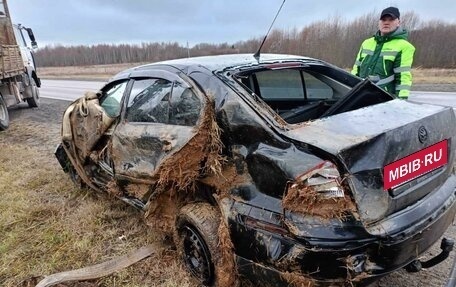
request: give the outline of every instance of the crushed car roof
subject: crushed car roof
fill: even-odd
[[[164,61],[152,63],[132,68],[121,72],[113,77],[113,79],[118,79],[128,77],[128,75],[134,71],[141,70],[154,69],[161,65],[171,66],[176,68],[182,70],[186,67],[193,66],[200,66],[212,71],[220,70],[229,67],[236,67],[241,66],[256,65],[273,61],[291,61],[295,60],[304,61],[318,61],[318,60],[307,57],[293,55],[277,54],[261,54],[261,58],[257,59],[251,54],[230,54],[226,55],[207,56],[184,58]]]

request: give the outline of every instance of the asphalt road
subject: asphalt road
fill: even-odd
[[[104,82],[92,81],[62,80],[46,80],[42,80],[42,86],[40,89],[40,96],[44,98],[58,99],[62,100],[73,101],[82,96],[87,91],[97,91],[105,84]],[[456,108],[456,93],[446,92],[429,92],[413,91],[411,96],[409,98],[410,101],[429,103],[440,105],[449,106]]]
[[[100,89],[105,84],[104,82],[90,81],[68,80],[53,80],[41,79],[40,97],[45,98],[57,99],[62,100],[73,101],[82,96],[83,96],[86,91],[96,91]]]

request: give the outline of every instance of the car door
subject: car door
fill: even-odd
[[[121,105],[128,81],[129,80],[125,79],[108,84],[97,93],[88,92],[84,97],[79,99],[71,106],[72,108],[64,115],[62,134],[64,138],[71,139],[75,146],[75,152],[82,163],[96,147],[98,143],[105,133],[120,115]]]
[[[152,179],[155,172],[163,161],[181,149],[196,133],[196,128],[202,113],[205,102],[205,96],[194,86],[175,74],[164,71],[148,72],[147,77],[139,77],[131,76],[132,80],[131,88],[128,99],[124,105],[123,119],[117,126],[112,137],[112,156],[116,178],[139,182]]]

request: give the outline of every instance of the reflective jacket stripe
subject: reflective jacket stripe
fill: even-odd
[[[380,51],[380,56],[394,56],[392,57],[398,56],[396,55],[400,52],[398,51],[382,51],[381,53]]]
[[[406,99],[408,98],[411,88],[411,86],[405,85],[397,85],[396,88],[399,92],[397,93],[399,98]]]
[[[411,90],[411,86],[407,85],[398,85],[397,88],[401,90]]]
[[[372,81],[376,82],[380,80],[380,76],[376,75],[372,76],[373,75],[367,77]]]
[[[399,68],[394,68],[394,73],[409,72],[411,71],[411,67],[397,67]]]
[[[373,55],[374,54],[374,50],[366,49],[362,49],[361,54]]]
[[[391,76],[390,76],[386,78],[380,80],[375,83],[378,85],[384,85],[388,83],[393,82],[395,80],[395,76],[393,75]]]

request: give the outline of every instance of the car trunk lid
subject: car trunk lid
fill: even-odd
[[[410,102],[401,100],[394,100],[347,112],[337,113],[331,116],[302,124],[287,132],[286,136],[320,151],[338,164],[344,173],[342,177],[347,181],[357,205],[360,219],[365,227],[371,227],[383,219],[415,203],[444,183],[450,173],[454,157],[454,148],[453,139],[456,133],[455,116],[451,108]],[[412,171],[415,158],[419,151],[433,155],[431,159],[438,164],[433,167],[427,167],[417,171],[411,178],[404,178],[405,169]],[[394,182],[384,178],[384,172],[392,169]],[[420,159],[420,164],[424,167],[424,155]],[[389,230],[384,230],[380,232],[386,234]],[[407,172],[409,177],[412,172]],[[404,168],[400,169],[405,164]]]

